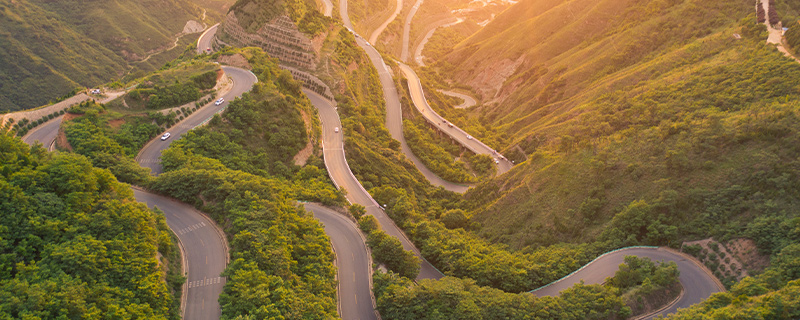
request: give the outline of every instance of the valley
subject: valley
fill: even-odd
[[[70,215],[104,203],[96,197],[76,202],[56,188],[78,188],[76,179],[59,186],[30,177],[49,175],[56,182],[69,171],[53,171],[37,165],[70,158],[102,185],[99,192],[119,192],[119,202],[143,201],[145,219],[160,219],[172,229],[171,239],[159,238],[156,259],[170,267],[141,271],[167,285],[133,289],[137,296],[169,291],[152,313],[164,318],[225,319],[245,316],[326,319],[531,318],[535,319],[720,318],[757,311],[765,318],[797,317],[798,269],[797,163],[798,71],[791,23],[800,8],[784,1],[752,4],[734,0],[710,4],[694,0],[614,2],[585,0],[460,3],[422,1],[365,3],[243,0],[232,4],[204,1],[217,9],[203,12],[204,30],[197,41],[156,71],[128,73],[97,92],[80,93],[47,107],[4,115],[3,186],[17,199],[68,201]],[[71,264],[43,250],[41,263],[57,269]],[[38,218],[67,226],[77,220],[44,214]],[[3,267],[28,253],[4,251]],[[0,286],[22,279],[18,264]],[[18,317],[23,311],[0,306],[0,315]],[[174,267],[175,255],[183,257],[181,276]],[[108,312],[92,298],[85,305]],[[84,269],[65,269],[68,279]],[[33,148],[20,147],[16,135]],[[124,183],[136,185],[130,196]],[[41,311],[44,319],[59,311]],[[0,234],[12,225],[2,222]],[[0,202],[9,214],[9,201]]]

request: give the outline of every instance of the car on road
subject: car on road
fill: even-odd
[[[171,133],[167,132],[165,133],[161,136],[161,140],[164,141],[168,139],[171,135]]]
[[[224,98],[219,98],[219,99],[215,101],[215,106],[219,106],[220,105],[224,102]]]
[[[496,158],[494,158],[494,162],[497,164],[499,164],[499,160]]]
[[[207,47],[206,50],[207,53],[211,53],[211,51],[212,51],[210,47]]]
[[[334,131],[335,133],[339,133],[340,129],[339,131],[339,127],[335,127]]]
[[[467,139],[470,140],[474,139],[473,138],[471,135],[467,135]]]
[[[455,126],[451,123],[449,122],[446,122],[448,126],[452,128],[453,127]]]

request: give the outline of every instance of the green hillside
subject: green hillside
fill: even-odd
[[[182,284],[180,253],[162,215],[135,201],[130,186],[118,182],[109,171],[93,167],[86,157],[69,153],[48,153],[41,147],[29,147],[17,138],[0,133],[0,213],[0,300],[0,319],[74,319],[81,318],[104,319],[180,319],[180,292]]]
[[[477,235],[526,254],[555,245],[587,243],[608,249],[632,245],[667,245],[679,248],[683,241],[713,237],[722,243],[741,238],[753,240],[760,253],[771,257],[800,239],[797,229],[800,194],[797,141],[800,137],[800,65],[765,43],[764,27],[755,23],[755,13],[749,1],[613,1],[593,0],[552,2],[531,0],[523,2],[459,45],[427,72],[447,76],[483,95],[484,105],[453,122],[469,127],[479,122],[503,138],[490,141],[519,164],[510,172],[467,192],[465,208]],[[736,271],[711,266],[727,286],[735,282]],[[495,88],[479,81],[503,78]]]
[[[64,1],[16,0],[11,2],[0,3],[0,17],[4,22],[0,27],[0,111],[25,109],[39,106],[67,93],[79,86],[94,86],[118,77],[128,72],[130,63],[145,59],[148,55],[170,48],[188,20],[201,20],[203,10],[188,0],[157,1],[153,0],[139,1],[104,0],[82,1],[70,0]],[[135,66],[146,70],[159,67],[145,63]]]

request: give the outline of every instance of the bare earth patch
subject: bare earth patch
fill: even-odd
[[[68,151],[72,152],[73,150],[66,137],[63,125],[66,122],[79,117],[82,115],[77,114],[65,113],[62,119],[62,124],[59,128],[55,141],[57,148]]]
[[[515,60],[505,59],[491,65],[486,66],[475,74],[467,84],[476,89],[483,100],[494,99],[502,99],[502,97],[497,97],[508,77],[512,75],[522,63],[524,59],[524,55]]]
[[[732,253],[744,266],[748,270],[755,272],[762,272],[769,264],[769,257],[759,253],[754,241],[749,239],[745,239],[734,239],[727,243],[726,246]]]
[[[226,56],[222,55],[217,59],[220,63],[244,69],[250,70],[253,68],[249,64],[246,58],[240,54],[236,54],[234,55]]]
[[[304,122],[307,134],[309,138],[306,146],[295,155],[293,159],[295,164],[299,166],[304,166],[311,155],[313,151],[312,133],[312,129],[311,120],[309,116],[306,112],[301,110],[301,115]]]
[[[120,129],[119,128],[120,126],[125,123],[125,120],[123,119],[114,119],[116,120],[112,120],[108,123],[110,127],[114,130]]]
[[[713,272],[715,276],[721,280],[733,280],[738,281],[745,277],[750,276],[750,272],[760,272],[768,265],[769,261],[768,257],[764,256],[759,253],[753,241],[749,239],[738,239],[732,240],[725,244],[717,242],[711,238],[688,242],[684,242],[682,251],[688,252],[691,250],[686,250],[687,246],[692,246],[696,245],[700,247],[700,251],[696,253],[689,253],[696,257]]]

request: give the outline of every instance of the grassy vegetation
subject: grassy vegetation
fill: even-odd
[[[123,96],[124,102],[120,100],[114,102],[115,109],[124,112],[142,112],[146,110],[156,110],[177,107],[190,102],[198,100],[202,97],[213,92],[212,88],[216,85],[218,79],[222,74],[222,70],[218,65],[205,60],[190,60],[182,62],[167,63],[157,72],[143,78],[131,82],[137,83],[136,88]]]
[[[396,4],[396,0],[371,0],[367,1],[357,1],[349,2],[347,7],[349,17],[353,25],[360,34],[365,37],[369,37],[372,31],[388,19],[390,14],[394,13],[394,8]]]
[[[513,294],[477,285],[474,280],[446,277],[438,281],[422,280],[415,284],[392,273],[375,272],[374,277],[376,297],[379,312],[384,319],[556,319],[625,319],[635,314],[622,297],[626,292],[639,291],[656,292],[662,288],[676,285],[678,276],[677,267],[674,263],[656,265],[648,259],[639,259],[635,257],[626,257],[624,263],[614,277],[607,278],[605,285],[587,285],[579,284],[562,292],[560,296],[539,298],[527,293]]]
[[[461,79],[495,105],[481,106],[463,122],[468,126],[472,121],[490,126],[499,133],[497,142],[512,160],[527,161],[502,177],[483,184],[467,193],[465,204],[467,226],[445,232],[434,223],[403,222],[427,259],[449,274],[476,277],[477,283],[510,291],[522,284],[552,277],[534,267],[516,269],[530,277],[490,276],[468,268],[490,260],[504,272],[519,264],[552,263],[551,256],[574,257],[576,261],[562,261],[544,270],[571,269],[585,258],[608,249],[637,244],[678,246],[683,241],[711,236],[722,241],[741,237],[755,240],[760,251],[776,257],[798,240],[796,209],[799,186],[790,181],[800,173],[795,166],[798,110],[798,74],[800,66],[764,43],[764,27],[756,24],[752,5],[730,0],[709,4],[692,1],[610,2],[594,3],[568,1],[557,7],[549,1],[523,2],[456,47],[454,51],[422,76],[433,85],[449,82],[440,75]],[[784,281],[758,293],[763,301],[792,291],[791,282],[797,276],[784,268],[777,272]],[[421,206],[414,210],[387,209],[396,217],[413,221],[431,215]],[[478,79],[494,79],[493,70],[518,63],[498,88]],[[704,306],[706,311],[728,305],[729,310],[741,310],[742,305],[731,301]],[[569,248],[570,253],[539,255],[548,248]],[[488,242],[473,240],[455,244],[453,238],[469,239],[478,234]],[[506,245],[517,252],[505,258],[500,254]],[[576,17],[565,25],[552,20],[565,16]],[[746,308],[773,308],[755,300]],[[743,40],[734,40],[732,33],[742,34]],[[461,250],[478,254],[458,254]],[[511,153],[520,148],[524,154]]]
[[[129,70],[130,62],[139,60],[151,53],[172,45],[176,34],[181,32],[185,23],[191,19],[199,19],[202,10],[187,0],[154,1],[150,0],[131,3],[124,1],[107,0],[88,3],[73,0],[59,1],[21,0],[0,5],[0,16],[5,22],[0,29],[0,101],[0,110],[5,111],[37,107],[57,98],[80,86],[95,86],[123,74]],[[139,67],[149,70],[155,69],[152,65],[144,64]]]
[[[464,150],[447,136],[429,127],[427,123],[412,104],[408,89],[407,81],[404,79],[395,83],[400,97],[403,114],[403,133],[412,152],[423,162],[426,167],[445,180],[461,183],[475,183],[479,178],[488,177],[495,173],[492,158],[488,156],[476,155]],[[400,73],[399,68],[394,68],[395,72]],[[453,99],[448,99],[449,104]]]
[[[778,13],[782,23],[782,27],[793,28],[791,27],[797,28],[800,23],[800,4],[794,1],[786,0],[775,0],[775,8]]]
[[[480,26],[471,21],[467,21],[445,28],[438,28],[426,44],[421,54],[426,57],[425,61],[430,61],[438,57],[442,57],[451,51],[459,43],[480,29]]]
[[[423,163],[428,168],[442,178],[448,181],[462,183],[471,183],[477,181],[476,177],[469,172],[464,161],[454,159],[453,150],[457,155],[461,149],[457,145],[453,145],[447,150],[440,144],[433,142],[436,138],[436,133],[425,124],[417,124],[407,119],[403,121],[403,133],[412,151]]]
[[[166,65],[159,71],[137,81],[142,84],[134,90],[106,106],[98,104],[91,100],[74,106],[67,110],[71,120],[65,121],[62,125],[68,145],[60,145],[60,149],[70,149],[89,158],[95,166],[111,170],[121,181],[139,185],[147,185],[151,179],[149,171],[139,166],[133,159],[146,142],[159,135],[167,128],[190,115],[201,106],[210,102],[210,98],[190,106],[164,113],[150,110],[177,106],[184,102],[193,101],[201,95],[201,90],[207,91],[215,85],[220,70],[218,65],[199,59],[176,60]],[[155,99],[157,94],[163,96],[160,100]],[[154,105],[153,101],[161,101],[159,105]]]
[[[291,161],[295,154],[305,147],[309,137],[300,113],[315,114],[313,109],[301,91],[299,82],[292,79],[289,72],[276,67],[267,55],[259,50],[249,49],[228,51],[220,54],[243,54],[254,67],[253,72],[257,74],[260,81],[267,81],[264,85],[258,84],[249,92],[231,102],[222,116],[211,120],[212,126],[198,128],[186,134],[189,139],[182,139],[173,143],[173,149],[196,154],[220,160],[226,167],[258,175],[290,177],[300,169]],[[173,167],[173,164],[165,160],[164,164],[165,168]]]
[[[0,136],[2,155],[0,181],[0,210],[4,213],[0,219],[0,293],[0,317],[11,319],[31,318],[52,319],[80,317],[119,318],[180,319],[180,288],[184,280],[181,275],[178,249],[162,215],[150,210],[143,204],[137,203],[129,186],[120,182],[108,171],[94,167],[86,157],[70,153],[48,153],[41,147],[29,147],[18,139],[4,134]]]
[[[63,148],[70,148],[75,152],[89,158],[95,166],[109,170],[121,181],[138,185],[146,185],[151,179],[149,169],[140,167],[133,158],[145,143],[162,131],[160,127],[154,124],[152,120],[144,116],[128,116],[113,112],[106,111],[104,107],[92,101],[88,101],[72,107],[68,110],[69,114],[79,116],[69,121],[65,121],[62,125],[69,146],[59,146]]]

